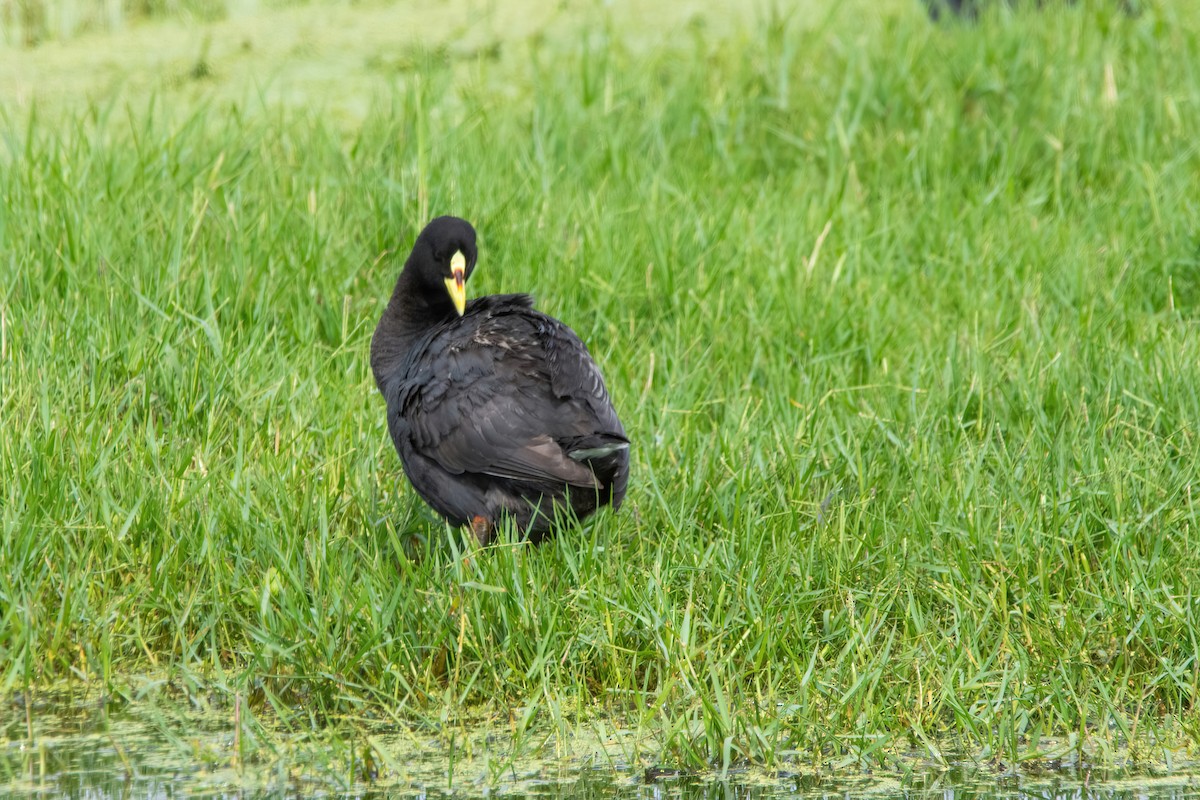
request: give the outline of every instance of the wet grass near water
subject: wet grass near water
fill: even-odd
[[[500,731],[512,752],[535,753],[567,735],[629,731],[625,763],[719,770],[745,765],[902,769],[907,753],[940,762],[965,752],[985,763],[1162,765],[1200,745],[1196,506],[1200,275],[1198,10],[1166,2],[1130,18],[1099,2],[989,15],[975,26],[931,27],[915,3],[843,3],[713,25],[699,12],[649,46],[620,15],[587,5],[572,36],[519,38],[499,52],[363,46],[362,68],[387,71],[356,119],[324,113],[321,97],[298,104],[244,101],[193,87],[95,97],[86,105],[5,112],[0,138],[0,696],[22,698],[65,683],[134,704],[142,674],[187,704],[212,696],[237,713],[240,758],[266,758],[285,739],[366,730],[429,731],[449,754],[480,730]],[[417,229],[439,212],[467,216],[479,229],[481,256],[471,292],[528,291],[589,342],[635,446],[628,505],[536,549],[510,540],[480,552],[436,521],[404,484],[366,361],[369,336]],[[16,743],[33,728],[7,699],[0,735]]]
[[[440,797],[487,795],[570,798],[867,798],[871,797],[1012,799],[1083,798],[1090,800],[1180,800],[1197,796],[1196,779],[1186,775],[1196,765],[1182,762],[1173,769],[1105,768],[1068,758],[1044,763],[1036,768],[980,764],[960,754],[941,764],[917,752],[907,754],[904,771],[828,772],[812,764],[793,769],[743,765],[721,770],[658,765],[644,767],[622,755],[631,731],[612,730],[603,738],[581,729],[569,734],[541,731],[544,747],[532,752],[519,752],[501,727],[480,726],[448,748],[435,731],[362,727],[354,732],[322,730],[285,737],[271,736],[269,746],[254,745],[253,726],[242,728],[214,694],[205,702],[180,704],[152,681],[141,681],[139,701],[128,705],[119,699],[47,692],[31,703],[34,732],[26,741],[0,748],[0,788],[6,795],[116,797],[185,794],[190,797],[289,797],[340,796],[362,798],[405,796]]]

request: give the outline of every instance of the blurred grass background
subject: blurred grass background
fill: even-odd
[[[189,22],[211,22],[228,16],[255,12],[263,5],[257,0],[5,0],[0,5],[0,43],[10,46],[32,47],[48,41],[68,41],[80,35],[121,31],[130,25],[152,20],[169,20]]]

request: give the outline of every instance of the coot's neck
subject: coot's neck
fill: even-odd
[[[421,282],[417,274],[406,265],[398,279],[390,300],[375,330],[371,345],[371,365],[377,385],[382,392],[386,381],[395,374],[418,339],[437,324],[455,318],[456,311],[443,287],[431,287]]]

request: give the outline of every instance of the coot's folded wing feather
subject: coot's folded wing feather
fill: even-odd
[[[463,323],[427,339],[419,360],[426,375],[415,376],[403,407],[415,450],[453,473],[473,472],[520,480],[597,487],[596,478],[587,466],[569,457],[560,442],[593,434],[615,426],[613,433],[623,436],[593,363],[594,380],[579,359],[592,362],[581,343],[573,350],[565,339],[574,337],[567,328],[556,332],[543,315],[516,304],[505,307],[495,302],[469,312]],[[596,406],[600,400],[611,419],[596,419]]]
[[[552,389],[559,398],[586,406],[593,419],[592,432],[624,439],[624,431],[607,392],[600,370],[584,344],[571,329],[560,321],[533,311],[538,318],[537,325]]]

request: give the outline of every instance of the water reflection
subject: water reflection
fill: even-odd
[[[436,740],[405,753],[386,754],[378,736],[365,743],[307,741],[307,747],[260,744],[240,763],[237,755],[247,750],[235,741],[225,708],[214,717],[173,715],[154,708],[113,712],[106,704],[93,704],[10,715],[0,724],[0,796],[61,797],[105,800],[109,798],[250,797],[446,798],[487,796],[571,800],[751,800],[792,797],[810,800],[849,800],[853,798],[901,798],[905,800],[1200,800],[1200,784],[1187,777],[1128,779],[1097,784],[1091,776],[1057,772],[1031,778],[985,771],[918,772],[904,780],[876,776],[847,780],[786,773],[738,773],[723,779],[652,769],[618,771],[580,766],[583,761],[506,763],[498,752],[458,766],[452,775]]]

